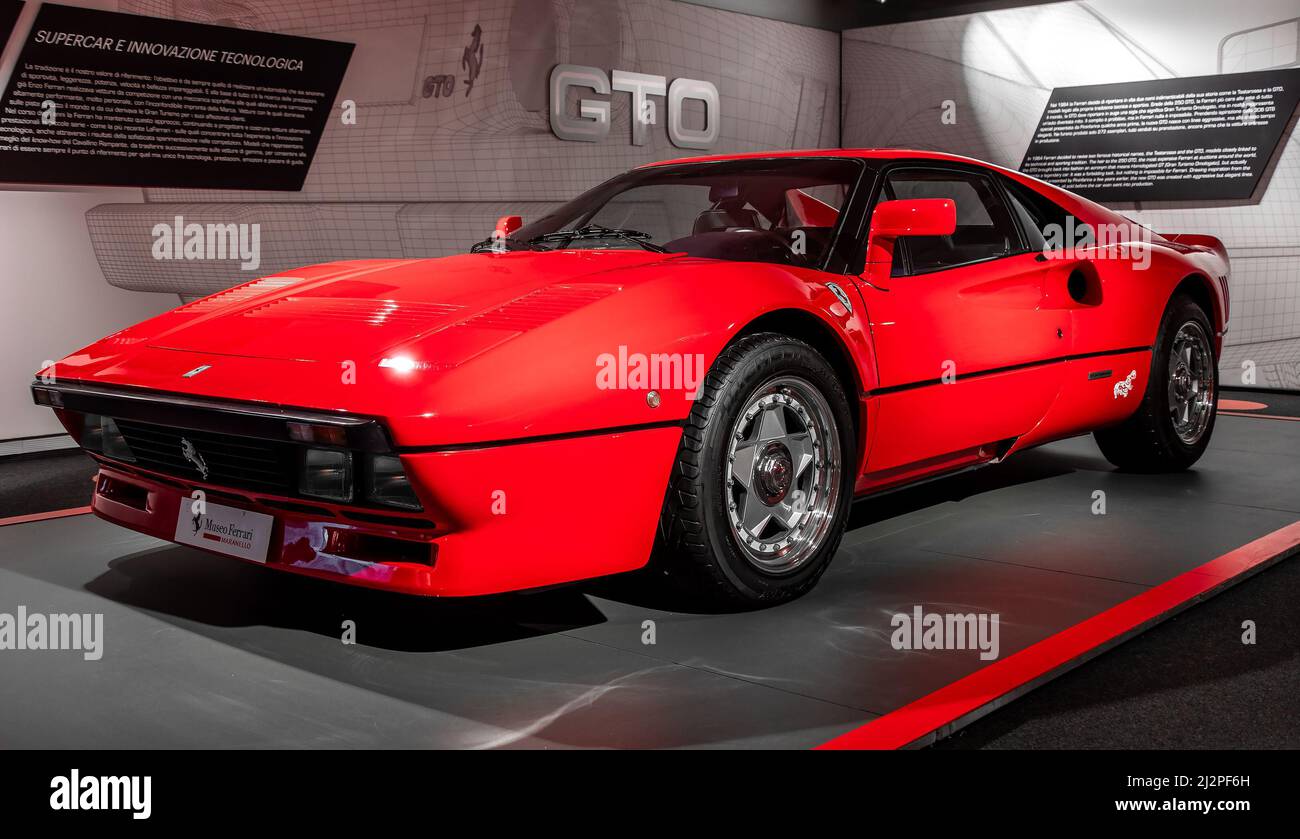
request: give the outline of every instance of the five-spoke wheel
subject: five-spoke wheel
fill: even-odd
[[[1175,432],[1183,443],[1191,445],[1197,443],[1207,427],[1214,409],[1215,375],[1213,355],[1207,334],[1200,323],[1192,320],[1183,324],[1174,338],[1168,365],[1168,400],[1170,414]]]
[[[693,591],[711,593],[731,602],[770,604],[796,597],[811,588],[829,564],[844,531],[852,496],[856,429],[844,383],[826,359],[806,343],[785,335],[762,333],[740,338],[720,354],[708,376],[687,421],[664,507],[661,528],[661,553],[667,573]]]
[[[813,385],[798,377],[781,377],[763,385],[751,395],[734,423],[729,443],[726,471],[728,516],[732,533],[752,563],[765,572],[780,573],[794,569],[814,553],[830,522],[838,494],[841,463],[839,440],[830,406]]]

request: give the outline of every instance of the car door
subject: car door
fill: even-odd
[[[1030,430],[1046,413],[1059,388],[1059,364],[1051,363],[1069,353],[1068,314],[1043,307],[1045,264],[1041,251],[1031,251],[1011,212],[1001,185],[988,173],[959,167],[909,164],[886,171],[881,199],[948,198],[956,204],[957,224],[952,236],[900,237],[890,267],[869,264],[859,283],[876,353],[878,384],[868,396],[876,400],[875,429],[862,489],[997,458],[1011,441]]]

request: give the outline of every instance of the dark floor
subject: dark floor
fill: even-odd
[[[1221,399],[1239,402],[1252,402],[1262,406],[1242,408],[1230,404],[1224,409],[1262,415],[1300,418],[1300,393],[1292,391],[1260,391],[1232,388],[1222,390]]]
[[[80,449],[63,449],[53,451],[7,456],[0,459],[0,519],[89,505],[93,492],[92,480],[98,470],[94,461]]]
[[[840,553],[816,591],[793,603],[756,613],[700,614],[631,578],[541,593],[470,601],[427,601],[298,578],[144,537],[87,516],[0,527],[0,612],[102,612],[106,639],[103,660],[86,662],[77,652],[0,652],[0,747],[710,747],[808,748],[838,735],[985,666],[975,651],[902,651],[890,645],[891,615],[913,609],[999,613],[1003,657],[1300,518],[1300,423],[1223,416],[1209,452],[1193,472],[1156,477],[1114,472],[1085,437],[1021,454],[1003,465],[858,504]],[[1225,659],[1222,670],[1148,668],[1152,685],[1244,726],[1257,709],[1220,702],[1215,687],[1225,676],[1256,672],[1266,685],[1277,655],[1261,643],[1262,656]],[[1157,733],[1169,726],[1170,709],[1156,703],[1148,725]],[[357,645],[341,644],[343,621],[356,621]],[[1107,515],[1091,513],[1096,490],[1107,493]]]
[[[938,749],[1300,749],[1300,559],[1291,559],[1276,565],[1009,704],[933,746]],[[1243,643],[1244,621],[1253,621],[1256,635],[1253,646]]]

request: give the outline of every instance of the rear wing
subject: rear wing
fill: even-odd
[[[1214,254],[1223,262],[1223,269],[1221,273],[1226,275],[1229,271],[1230,262],[1227,250],[1221,240],[1216,237],[1205,234],[1183,233],[1160,233],[1162,238],[1172,243],[1183,246],[1189,250],[1194,250]]]

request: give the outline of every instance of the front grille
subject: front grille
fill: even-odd
[[[289,497],[296,496],[297,456],[298,447],[294,444],[221,433],[174,428],[126,420],[117,420],[117,425],[141,468],[184,479]],[[189,441],[207,466],[208,476],[204,479],[198,467],[183,455],[183,439]]]

